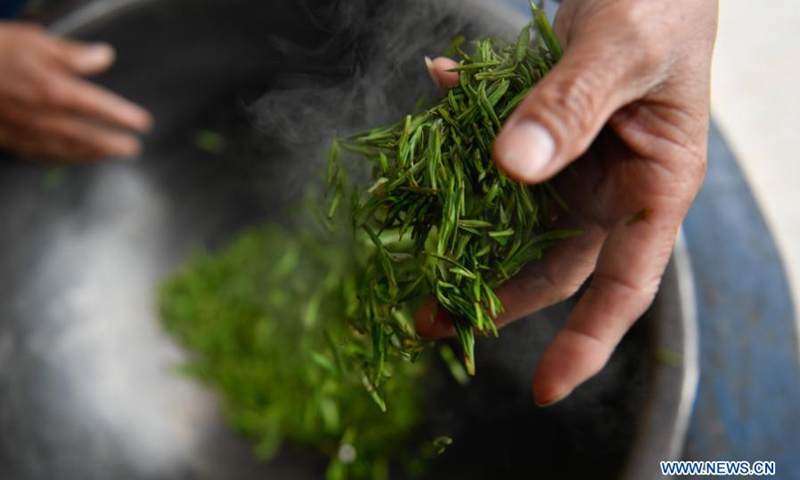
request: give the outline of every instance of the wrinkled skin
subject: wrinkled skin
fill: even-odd
[[[554,23],[554,30],[565,49],[565,56],[546,78],[536,86],[503,127],[494,146],[495,161],[511,178],[532,184],[551,178],[572,209],[556,220],[564,227],[585,229],[585,233],[550,250],[542,261],[530,265],[497,292],[507,310],[496,320],[500,326],[572,296],[591,275],[588,285],[564,326],[546,350],[537,368],[533,389],[536,402],[543,407],[565,398],[579,385],[601,370],[627,330],[652,304],[681,224],[704,179],[709,122],[710,68],[717,27],[717,0],[564,0]],[[452,326],[445,313],[431,314],[433,306],[430,302],[417,313],[417,330],[425,337],[440,338],[454,334]],[[456,64],[450,59],[440,58],[428,63],[435,82],[443,88],[457,84],[457,75],[446,71]],[[559,175],[570,164],[573,168]]]
[[[81,78],[108,70],[114,60],[114,51],[110,46],[102,44],[89,44],[62,39],[51,35],[38,26],[19,23],[0,22],[0,126],[0,148],[31,158],[70,160],[96,160],[108,157],[135,157],[142,147],[137,135],[148,130],[153,122],[148,112],[115,94]]]

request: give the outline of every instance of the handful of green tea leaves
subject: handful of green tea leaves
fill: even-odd
[[[544,213],[552,201],[567,208],[549,183],[529,187],[511,180],[494,165],[491,155],[492,142],[503,123],[531,89],[563,55],[544,13],[531,2],[535,20],[524,28],[515,44],[504,44],[492,39],[479,40],[471,56],[458,48],[461,60],[457,68],[460,83],[431,107],[394,124],[335,140],[330,151],[327,185],[332,195],[330,214],[334,214],[348,191],[350,196],[349,212],[354,230],[368,237],[377,249],[369,273],[368,288],[361,290],[360,316],[365,329],[372,331],[375,346],[371,378],[380,379],[382,359],[390,345],[414,344],[416,336],[405,336],[392,315],[395,309],[420,296],[433,295],[452,320],[461,343],[468,372],[474,375],[474,332],[497,335],[494,320],[504,309],[494,290],[520,270],[524,264],[540,259],[543,249],[578,232],[553,229]],[[354,170],[367,165],[371,184],[359,187]],[[538,33],[536,43],[531,44],[532,29]]]

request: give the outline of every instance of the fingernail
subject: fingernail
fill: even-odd
[[[511,125],[502,142],[498,146],[497,159],[508,172],[522,180],[531,181],[538,179],[541,171],[553,158],[555,151],[555,142],[549,131],[539,123],[527,120],[515,125]]]
[[[85,61],[94,65],[105,65],[109,64],[113,61],[115,53],[113,48],[107,44],[100,43],[89,46],[85,51],[84,56]]]
[[[549,400],[539,402],[541,401],[536,400],[535,402],[537,406],[541,408],[545,408],[553,405],[560,402],[569,396],[572,392],[572,390],[568,390],[568,391],[559,396]]]
[[[429,74],[431,78],[438,87],[441,88],[441,85],[439,81],[433,61],[430,57],[426,56],[424,58],[427,69]]]

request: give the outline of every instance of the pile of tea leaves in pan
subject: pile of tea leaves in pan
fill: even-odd
[[[328,240],[311,230],[293,231],[272,222],[242,233],[228,248],[217,254],[199,254],[161,285],[160,310],[165,326],[193,353],[184,371],[217,387],[224,399],[228,420],[237,430],[255,439],[257,456],[268,460],[286,440],[319,450],[330,458],[327,476],[330,480],[353,478],[386,478],[391,461],[415,470],[414,460],[435,448],[429,441],[415,447],[410,441],[417,435],[423,409],[422,378],[428,367],[426,361],[410,362],[392,355],[382,365],[395,381],[386,384],[382,393],[392,401],[392,408],[381,410],[364,390],[367,381],[361,365],[370,355],[372,339],[353,331],[348,320],[358,308],[356,291],[364,273],[356,266],[352,245]],[[406,317],[411,330],[410,311],[397,310],[397,318]]]
[[[442,452],[451,441],[447,436],[421,441],[425,375],[429,368],[431,342],[421,339],[414,329],[413,312],[432,295],[453,320],[463,349],[466,370],[448,346],[440,346],[439,354],[456,380],[463,384],[474,371],[474,333],[497,335],[493,320],[504,310],[494,290],[527,263],[539,259],[546,247],[577,232],[553,229],[544,213],[553,202],[563,203],[550,185],[527,186],[512,181],[496,168],[491,158],[491,144],[505,119],[562,54],[543,12],[532,5],[535,21],[524,28],[517,41],[508,44],[492,39],[477,40],[472,48],[459,48],[459,84],[436,103],[394,124],[333,141],[330,151],[327,187],[330,202],[318,216],[329,227],[311,226],[288,228],[272,222],[244,233],[219,253],[198,255],[162,285],[159,308],[166,327],[187,346],[191,355],[185,371],[219,389],[231,425],[256,441],[256,454],[269,459],[286,441],[315,449],[329,457],[328,480],[388,478],[390,465],[399,465],[411,474],[423,472],[424,459]]]
[[[405,345],[408,341],[392,316],[393,310],[425,295],[433,296],[453,321],[462,348],[467,372],[475,374],[474,351],[475,333],[497,336],[494,320],[504,309],[494,290],[528,263],[540,259],[544,248],[580,232],[554,229],[545,213],[553,201],[564,209],[568,208],[548,182],[531,187],[511,180],[495,166],[491,154],[494,139],[503,124],[530,90],[552,67],[563,54],[543,12],[532,4],[535,21],[524,28],[515,44],[505,44],[489,38],[477,41],[471,55],[458,48],[461,59],[454,71],[459,73],[459,83],[434,105],[395,124],[374,129],[335,141],[330,151],[328,181],[331,216],[349,199],[348,212],[354,230],[370,238],[376,249],[359,305],[362,328],[371,331],[375,341],[375,357],[370,378],[380,379],[383,354],[394,345]],[[533,28],[538,32],[536,43],[530,43]],[[370,177],[369,185],[352,179]]]

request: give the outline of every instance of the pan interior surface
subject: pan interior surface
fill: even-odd
[[[97,1],[55,25],[73,37],[108,41],[118,50],[118,64],[97,81],[151,109],[157,121],[140,161],[61,167],[29,163],[0,164],[0,267],[4,298],[0,308],[0,475],[13,480],[192,479],[322,478],[326,459],[288,444],[271,462],[256,462],[249,442],[226,426],[222,405],[213,390],[177,372],[187,354],[162,330],[155,307],[158,283],[199,250],[219,250],[242,229],[270,219],[289,223],[308,183],[318,182],[325,161],[324,148],[333,131],[344,132],[395,120],[413,109],[420,96],[436,96],[422,58],[443,51],[455,35],[515,34],[496,14],[469,2],[373,2],[173,0],[161,1]],[[425,432],[451,435],[456,442],[434,463],[429,479],[537,478],[618,478],[631,453],[651,387],[651,347],[658,315],[645,316],[625,338],[606,369],[562,403],[543,410],[534,405],[530,390],[536,362],[570,310],[564,303],[503,329],[499,338],[478,341],[478,375],[467,389],[459,386],[440,367],[432,374]],[[197,144],[202,131],[221,136],[223,146],[212,151]]]

